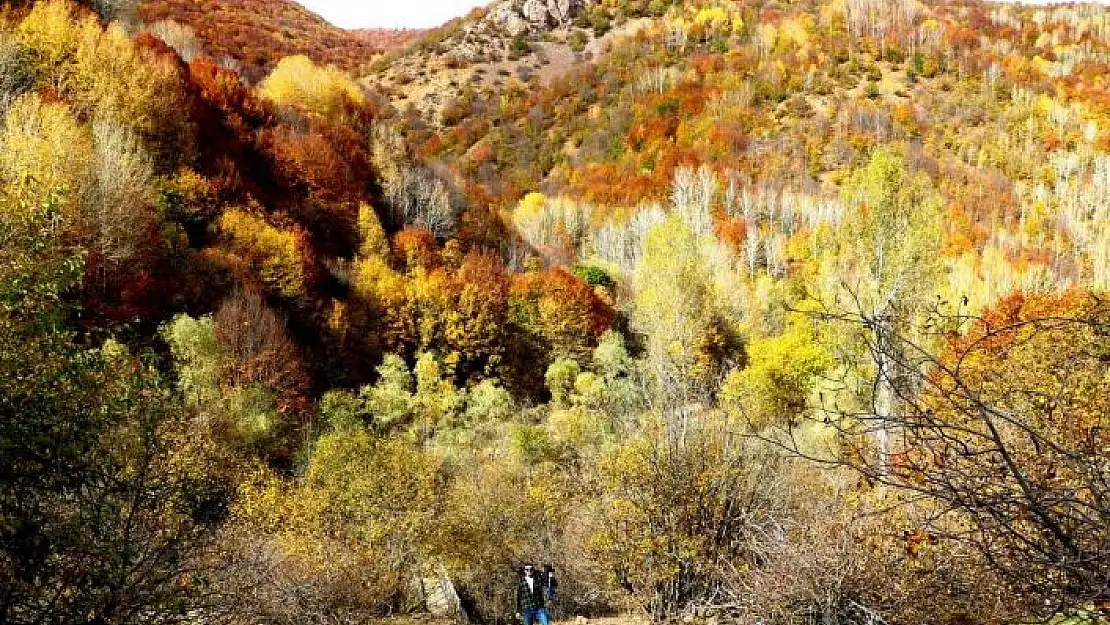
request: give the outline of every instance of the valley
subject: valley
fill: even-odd
[[[544,608],[565,624],[687,623],[705,625],[1103,623],[1107,618],[1110,301],[1110,8],[949,0],[497,0],[432,30],[344,30],[289,0],[14,0],[0,14],[0,622],[16,625],[227,625],[517,623]],[[539,589],[521,576],[527,564],[558,580]]]

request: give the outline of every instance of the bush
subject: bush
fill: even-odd
[[[569,406],[571,394],[580,371],[578,364],[574,360],[566,359],[558,359],[549,366],[545,375],[545,380],[551,396],[551,403],[557,407],[564,407]]]
[[[612,277],[604,270],[596,266],[579,264],[572,267],[572,273],[585,281],[590,285],[594,287],[601,287],[607,289],[613,289],[616,284]]]
[[[233,613],[278,624],[321,623],[320,615],[330,615],[328,622],[364,622],[368,616],[391,614],[406,609],[405,591],[412,579],[421,573],[420,566],[432,532],[442,517],[434,496],[438,466],[433,459],[402,441],[384,441],[358,428],[327,434],[316,443],[303,481],[293,484],[262,470],[241,487],[232,527],[225,545],[229,566],[220,585],[237,600]]]
[[[510,59],[515,60],[532,52],[531,46],[527,39],[522,35],[518,35],[512,39],[509,50]]]
[[[596,37],[601,37],[608,33],[612,26],[610,18],[605,8],[600,6],[596,6],[589,11],[589,27],[592,28]]]
[[[589,41],[589,35],[581,29],[575,29],[568,38],[567,42],[573,52],[577,53],[581,53],[585,50],[586,46]]]
[[[219,221],[220,230],[224,233],[231,251],[249,264],[265,285],[281,295],[291,299],[297,299],[305,294],[305,273],[302,237],[298,232],[275,228],[262,219],[240,210],[233,209],[226,211]]]
[[[651,421],[643,432],[599,459],[599,472],[604,494],[595,505],[600,524],[592,543],[591,556],[610,570],[621,588],[654,619],[674,618],[689,606],[707,604],[725,588],[728,576],[722,572],[758,565],[750,550],[750,540],[772,532],[788,515],[790,502],[781,491],[781,475],[786,463],[780,456],[758,445],[732,440],[722,422],[705,416],[676,415]]]

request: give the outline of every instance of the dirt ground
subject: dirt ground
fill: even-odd
[[[594,618],[587,619],[583,617],[561,618],[556,619],[553,623],[561,625],[648,625],[648,621],[639,615],[626,615],[614,617]],[[384,619],[374,621],[371,625],[457,625],[453,620],[438,618],[428,615],[410,615],[408,616]]]

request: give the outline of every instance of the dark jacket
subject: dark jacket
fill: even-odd
[[[517,612],[522,614],[528,611],[543,608],[545,607],[545,597],[546,579],[539,571],[533,573],[533,584],[531,590],[526,579],[523,575],[518,578],[516,589],[516,600]]]

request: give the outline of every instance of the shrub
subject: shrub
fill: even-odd
[[[601,287],[606,289],[610,289],[614,288],[616,284],[612,277],[604,270],[596,266],[579,264],[572,267],[572,273],[585,281],[590,285],[594,287]]]
[[[586,46],[589,41],[589,35],[581,29],[575,29],[568,38],[567,42],[573,52],[577,53],[581,53],[585,50]]]
[[[261,94],[277,103],[294,105],[332,120],[341,116],[347,103],[361,105],[366,103],[365,93],[354,81],[339,69],[332,67],[320,68],[307,56],[299,55],[282,59],[260,86]]]
[[[305,293],[304,253],[301,237],[297,232],[278,229],[268,224],[262,219],[240,210],[233,209],[226,212],[219,220],[219,227],[224,234],[232,252],[248,263],[265,285],[281,295],[293,299],[303,297]]]

